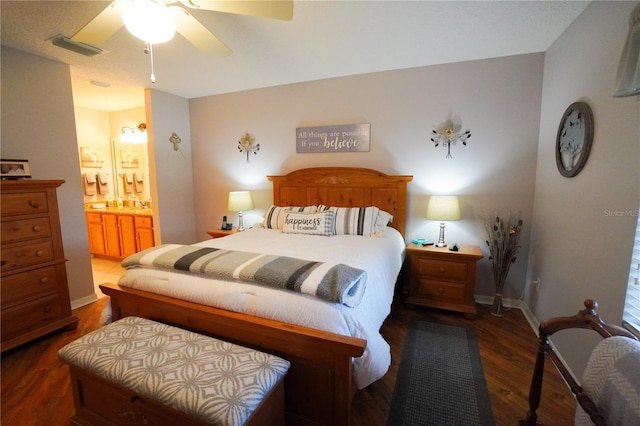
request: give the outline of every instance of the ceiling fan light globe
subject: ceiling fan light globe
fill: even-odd
[[[128,31],[134,36],[148,43],[153,44],[163,43],[172,39],[176,30],[176,25],[174,17],[164,3],[151,0],[134,0],[123,4],[122,16],[123,22]]]

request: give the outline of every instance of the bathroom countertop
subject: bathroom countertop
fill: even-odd
[[[119,207],[92,208],[91,205],[85,205],[85,212],[102,213],[106,213],[123,214],[145,216],[152,216],[153,210],[150,208],[141,208]]]

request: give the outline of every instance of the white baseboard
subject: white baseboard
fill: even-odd
[[[88,296],[78,299],[71,301],[71,308],[72,310],[85,306],[98,300],[98,296],[94,293],[93,295]]]

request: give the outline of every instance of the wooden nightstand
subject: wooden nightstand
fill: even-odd
[[[461,245],[458,252],[450,251],[448,247],[440,248],[409,244],[406,250],[409,262],[409,292],[405,302],[410,304],[426,306],[462,312],[469,318],[474,318],[478,315],[474,297],[476,266],[476,262],[484,257],[481,250],[478,246]]]
[[[220,229],[212,230],[207,231],[207,235],[208,234],[213,238],[218,238],[226,236],[233,234],[237,232],[237,228],[233,228],[232,230],[224,230]]]

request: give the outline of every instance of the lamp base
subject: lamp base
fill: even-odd
[[[240,210],[239,215],[239,222],[237,231],[240,232],[244,231],[245,229],[243,225],[243,214]]]
[[[444,238],[444,234],[445,224],[446,223],[442,222],[440,224],[440,229],[438,242],[435,245],[435,247],[444,247],[448,246],[445,244]]]

